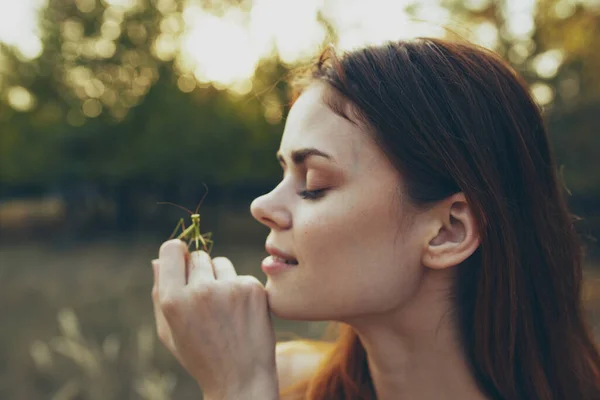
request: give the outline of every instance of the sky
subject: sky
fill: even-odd
[[[223,16],[218,17],[201,8],[199,0],[186,0],[182,16],[165,18],[160,26],[162,32],[153,45],[156,56],[163,59],[174,59],[183,77],[181,88],[192,87],[190,82],[211,83],[232,88],[242,94],[251,88],[251,78],[259,61],[278,52],[283,61],[291,64],[312,57],[325,35],[324,29],[317,21],[318,10],[332,23],[340,39],[338,48],[345,50],[369,44],[424,35],[443,36],[443,26],[451,25],[455,29],[455,18],[441,5],[439,0],[253,0],[250,14],[246,15],[238,9],[232,9]],[[47,4],[47,0],[0,0],[0,41],[16,47],[24,59],[36,59],[43,51],[37,15]],[[96,47],[110,56],[114,50],[113,40],[125,30],[118,19],[110,21],[106,15],[121,15],[136,8],[137,0],[73,0],[81,12],[93,10],[97,2],[101,1],[114,12],[106,13],[99,38]],[[510,16],[507,28],[514,37],[526,39],[533,33],[536,0],[505,0],[503,12]],[[484,22],[477,25],[465,27],[464,33],[473,35],[470,39],[492,49],[498,41],[498,30],[492,23]],[[536,61],[535,66],[547,77],[555,73],[563,55],[559,51],[548,54]],[[573,11],[576,3],[584,0],[559,0],[556,11],[565,14]],[[167,15],[174,9],[173,0],[153,0],[157,7]],[[464,0],[464,4],[471,9],[484,9],[491,0]],[[415,5],[412,18],[404,10],[408,4]]]

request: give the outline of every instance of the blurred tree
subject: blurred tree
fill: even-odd
[[[470,38],[494,49],[506,58],[530,84],[533,95],[543,108],[559,162],[565,166],[565,178],[571,190],[581,195],[600,197],[600,168],[596,159],[600,151],[600,118],[597,112],[600,108],[600,52],[600,8],[597,2],[586,0],[545,0],[516,2],[508,1],[473,0],[469,1],[446,0],[445,5],[450,8],[457,21],[470,30]]]
[[[15,107],[15,102],[2,104],[2,165],[0,182],[46,184],[55,180],[87,179],[112,182],[148,177],[163,183],[177,176],[200,176],[212,181],[224,181],[264,177],[265,172],[250,168],[252,157],[245,150],[253,141],[264,142],[280,129],[281,109],[285,94],[283,84],[274,85],[272,90],[264,91],[285,71],[276,60],[265,61],[258,68],[252,96],[243,96],[207,85],[199,87],[193,76],[183,74],[174,61],[176,42],[182,30],[181,1],[164,0],[144,5],[137,3],[128,9],[82,0],[74,2],[52,0],[43,15],[44,53],[36,60],[20,60],[5,45],[1,50],[7,61],[3,87],[18,88],[32,99],[30,107]],[[275,108],[275,118],[264,119],[264,112],[273,114]]]
[[[16,188],[58,189],[67,202],[67,210],[77,210],[89,191],[102,192],[117,203],[115,220],[127,227],[136,213],[136,196],[142,191],[158,193],[178,187],[192,186],[183,200],[197,199],[203,189],[199,181],[221,186],[270,182],[278,174],[274,156],[282,126],[283,105],[286,101],[285,83],[279,80],[286,70],[276,58],[262,61],[257,68],[250,93],[243,95],[216,85],[202,84],[186,71],[176,57],[177,44],[183,32],[182,1],[124,2],[122,6],[90,0],[64,1],[51,0],[42,17],[44,51],[39,58],[32,60],[20,58],[18,52],[1,44],[2,65],[0,89],[7,92],[6,101],[0,104],[0,183],[5,194]],[[223,12],[224,7],[248,7],[248,4],[215,2],[205,4],[213,13]],[[186,189],[165,195],[176,202]]]
[[[0,103],[0,182],[5,194],[10,188],[29,187],[44,190],[56,188],[75,205],[89,190],[103,192],[123,207],[119,215],[134,215],[138,193],[153,192],[174,201],[192,202],[202,194],[201,180],[215,188],[269,185],[280,175],[273,155],[277,147],[289,99],[284,75],[293,67],[282,62],[276,54],[259,62],[251,82],[228,86],[217,82],[205,83],[179,51],[190,15],[183,0],[126,0],[114,1],[78,0],[50,0],[42,16],[43,53],[33,61],[0,43],[0,87],[4,101]],[[600,200],[600,170],[595,159],[600,152],[599,128],[600,88],[600,9],[594,0],[492,1],[488,0],[440,0],[462,32],[466,27],[467,37],[499,52],[526,78],[537,101],[543,107],[560,164],[564,164],[565,178],[576,199]],[[252,1],[214,1],[199,2],[204,12],[222,17],[237,9],[236,19],[249,17]],[[335,24],[320,12],[315,18],[328,34],[326,40],[336,41]],[[407,9],[415,17],[427,16],[428,4],[414,1]]]

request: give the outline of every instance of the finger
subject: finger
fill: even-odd
[[[159,295],[162,299],[169,293],[178,293],[185,285],[186,281],[185,277],[186,273],[185,268],[185,256],[187,249],[181,240],[175,239],[164,242],[159,251],[158,276],[158,287]]]
[[[212,260],[214,269],[215,276],[217,280],[235,279],[238,275],[232,263],[228,258],[222,257],[217,257]]]
[[[161,341],[167,348],[172,353],[176,351],[170,330],[167,322],[162,312],[159,304],[158,287],[158,279],[159,269],[158,260],[153,260],[152,263],[154,275],[154,284],[152,292],[153,307],[157,332],[157,334]]]
[[[152,295],[153,303],[158,297],[158,259],[156,259],[151,261],[153,272],[153,280]]]
[[[151,263],[153,270],[153,275],[154,279],[153,281],[155,287],[157,284],[157,273],[158,263],[158,259],[155,259],[151,261]]]
[[[188,284],[197,284],[203,281],[211,280],[215,280],[215,278],[212,261],[210,257],[205,251],[199,250],[192,253],[190,258],[190,262],[193,267],[190,270],[190,276],[188,280]]]

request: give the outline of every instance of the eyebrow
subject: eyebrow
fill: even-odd
[[[295,165],[301,164],[310,156],[318,156],[323,157],[329,160],[334,161],[332,156],[321,151],[315,148],[303,148],[294,151],[291,153],[291,157]],[[277,158],[279,162],[285,165],[284,159],[280,152],[277,152]]]

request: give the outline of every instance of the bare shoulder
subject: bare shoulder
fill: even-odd
[[[327,350],[334,345],[326,342],[314,342],[299,340],[280,342],[276,343],[276,360],[279,385],[281,390],[300,381],[311,377],[314,373],[325,355]]]

